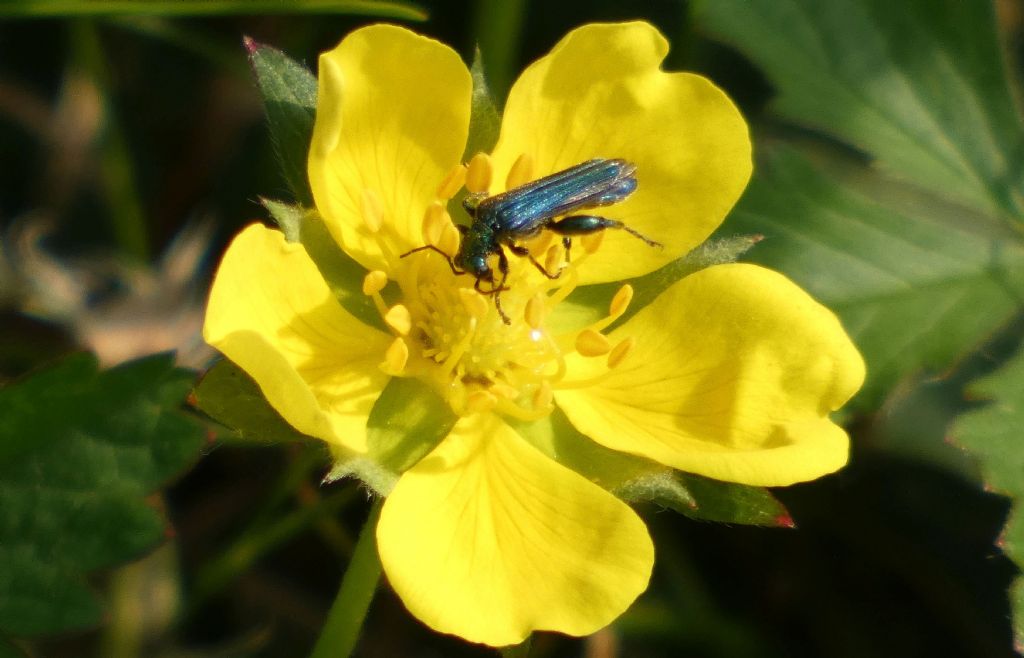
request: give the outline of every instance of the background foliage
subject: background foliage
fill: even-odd
[[[729,91],[751,123],[758,161],[753,182],[718,236],[758,233],[766,237],[743,258],[783,271],[838,313],[869,363],[869,382],[846,414],[855,445],[851,465],[835,476],[775,492],[797,530],[703,522],[643,506],[659,550],[653,586],[613,628],[583,641],[543,635],[534,641],[534,656],[1006,656],[1024,643],[1024,589],[1017,577],[1024,550],[1014,500],[1024,492],[1024,362],[1019,352],[1024,329],[1024,154],[1019,77],[1024,61],[1024,8],[1018,0],[746,0],[536,3],[492,0],[407,3],[327,0],[186,2],[11,0],[0,6],[0,379],[0,632],[0,656],[301,656],[312,647],[369,505],[351,480],[321,486],[327,455],[298,437],[285,445],[256,398],[246,431],[230,431],[183,408],[183,398],[211,357],[196,336],[210,271],[227,239],[248,221],[269,216],[259,198],[302,201],[302,159],[280,168],[264,117],[293,126],[307,90],[264,85],[266,108],[249,69],[242,34],[309,65],[351,29],[384,16],[454,45],[469,63],[478,44],[491,88],[500,99],[522,66],[546,51],[564,32],[586,21],[642,18],[655,23],[673,44],[666,68],[701,71]],[[424,629],[384,587],[372,605],[360,655],[491,655]],[[188,371],[157,355],[101,372],[83,350],[94,352],[104,368],[173,348]],[[222,365],[197,392],[199,399],[239,376]],[[711,496],[708,483],[692,481],[691,492]],[[768,498],[764,518],[781,518]]]

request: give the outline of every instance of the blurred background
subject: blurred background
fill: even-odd
[[[521,68],[582,22],[642,19],[655,24],[673,45],[664,69],[700,71],[728,91],[748,118],[756,141],[759,174],[720,234],[763,233],[767,239],[746,257],[789,274],[838,313],[865,353],[873,379],[845,416],[854,438],[851,465],[836,475],[776,492],[796,522],[796,530],[702,523],[653,507],[642,509],[659,551],[653,586],[616,625],[586,640],[541,634],[531,656],[855,657],[859,656],[1014,656],[1013,614],[1007,593],[1019,570],[1000,550],[1014,492],[995,481],[985,450],[964,451],[974,429],[957,425],[963,413],[985,413],[1001,386],[974,388],[1013,360],[1022,335],[1022,143],[1018,105],[1024,7],[1019,0],[909,0],[893,8],[880,0],[622,1],[357,3],[358,16],[307,2],[209,1],[191,12],[168,2],[4,0],[0,8],[0,384],[12,383],[74,351],[92,351],[104,367],[173,348],[181,365],[202,372],[214,356],[199,337],[207,288],[220,253],[239,227],[266,216],[256,197],[288,198],[241,41],[245,34],[311,66],[353,28],[379,20],[397,21],[454,46],[468,62],[479,43],[492,87],[500,100]],[[318,634],[369,505],[354,481],[322,487],[323,455],[307,445],[254,445],[236,440],[212,427],[202,455],[151,502],[167,516],[166,542],[134,563],[88,576],[107,609],[101,624],[19,639],[18,646],[30,656],[295,656],[307,654]],[[495,653],[432,633],[411,617],[385,585],[376,594],[358,656],[487,656]],[[1003,423],[1002,462],[1024,472],[1013,416]],[[1015,379],[1006,388],[1011,412],[1021,395]]]

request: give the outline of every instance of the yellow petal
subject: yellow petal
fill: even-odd
[[[348,254],[368,269],[388,270],[386,260],[422,243],[421,219],[446,174],[459,162],[468,132],[472,80],[456,51],[440,43],[396,26],[375,25],[352,32],[335,49],[320,56],[318,107],[308,162],[310,182],[316,204],[331,232]],[[380,233],[372,231],[379,219],[383,222]]]
[[[849,442],[845,433],[828,419],[828,414],[846,402],[862,385],[865,373],[863,360],[834,315],[782,275],[753,265],[734,264],[711,267],[680,280],[608,337],[614,342],[628,336],[635,338],[635,348],[617,369],[591,387],[555,391],[556,401],[579,430],[609,448],[647,457],[678,469],[728,481],[755,485],[778,486],[813,479],[837,469],[846,463]],[[584,380],[601,372],[603,363],[576,357],[570,360],[570,378]]]
[[[491,413],[461,419],[449,436],[427,457],[403,475],[383,507],[377,534],[382,563],[392,585],[412,613],[433,629],[494,646],[516,644],[534,630],[552,630],[579,636],[592,633],[618,617],[647,586],[653,561],[653,545],[641,520],[627,505],[581,476],[546,457]]]
[[[361,323],[339,305],[301,244],[287,243],[281,233],[254,223],[241,232],[227,249],[212,286],[204,328],[204,338],[256,380],[271,406],[297,430],[362,453],[366,450],[365,423],[371,407],[389,378],[377,368],[390,342],[390,337]]]
[[[581,284],[619,280],[649,272],[695,248],[719,225],[746,185],[751,171],[751,147],[745,122],[727,96],[704,77],[686,73],[661,71],[659,67],[669,48],[665,39],[649,24],[636,22],[619,24],[590,24],[570,32],[549,54],[528,67],[511,89],[504,113],[500,138],[493,155],[494,181],[503,181],[522,152],[532,156],[534,176],[540,177],[593,158],[624,158],[637,164],[638,189],[626,202],[593,211],[598,215],[618,219],[665,246],[655,249],[622,231],[610,230],[600,250],[580,270]]]

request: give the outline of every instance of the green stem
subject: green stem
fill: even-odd
[[[298,509],[269,525],[260,524],[248,531],[218,558],[208,563],[197,576],[189,606],[188,615],[196,612],[210,597],[250,568],[261,557],[319,520],[335,513],[353,499],[359,489],[353,486],[330,495],[312,505]]]
[[[352,559],[347,568],[337,595],[329,611],[322,632],[309,658],[343,658],[351,655],[358,639],[370,604],[380,578],[382,569],[377,550],[375,531],[384,499],[376,499],[360,534]]]
[[[101,181],[107,200],[114,235],[119,245],[124,252],[143,262],[148,259],[148,242],[144,215],[135,180],[135,168],[126,137],[110,94],[111,76],[103,49],[95,26],[90,20],[80,20],[73,23],[71,29],[71,41],[76,60],[90,80],[101,98],[104,112],[104,128],[98,146]]]

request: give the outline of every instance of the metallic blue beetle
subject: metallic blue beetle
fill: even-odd
[[[588,214],[569,214],[577,211],[611,205],[624,200],[637,188],[636,165],[622,159],[593,159],[497,195],[476,194],[466,197],[462,205],[473,220],[471,226],[457,225],[462,237],[458,253],[453,257],[431,244],[405,252],[402,257],[424,250],[436,251],[445,257],[455,275],[470,274],[476,278],[474,289],[483,294],[493,295],[498,312],[504,322],[510,325],[510,320],[501,309],[499,293],[508,289],[505,285],[509,271],[509,264],[503,246],[516,255],[529,258],[541,273],[552,279],[559,278],[561,271],[552,274],[543,267],[526,248],[516,243],[534,237],[542,230],[549,230],[561,236],[568,260],[572,236],[585,235],[612,228],[623,230],[652,246],[662,246],[619,221]],[[497,255],[501,278],[498,283],[487,260],[491,254]],[[489,290],[480,288],[483,281],[489,283]]]

